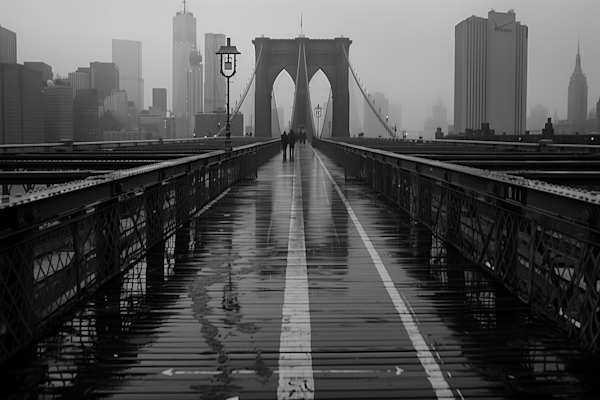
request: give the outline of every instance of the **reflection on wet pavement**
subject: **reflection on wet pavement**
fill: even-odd
[[[152,249],[143,260],[81,303],[54,331],[0,367],[3,397],[11,399],[136,399],[228,399],[237,396],[241,399],[277,398],[282,310],[290,224],[293,179],[301,179],[312,335],[312,366],[315,382],[315,398],[436,398],[424,371],[342,202],[308,145],[300,146],[293,162],[276,157],[259,170],[259,180],[238,184],[208,211],[198,216],[161,245]],[[455,398],[596,398],[600,385],[596,376],[600,364],[581,352],[511,294],[480,271],[381,196],[357,182],[343,182],[343,170],[325,158],[325,165],[339,184],[386,267],[395,286],[406,301]]]

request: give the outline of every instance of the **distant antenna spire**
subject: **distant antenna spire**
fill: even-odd
[[[187,13],[186,6],[186,0],[183,0],[183,10],[184,14]]]
[[[578,54],[580,54],[580,36],[578,33]]]
[[[301,25],[300,23],[301,31],[301,36],[303,36],[303,16],[301,12]]]

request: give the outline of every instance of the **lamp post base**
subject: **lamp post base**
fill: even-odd
[[[225,134],[225,151],[229,151],[228,152],[232,151],[231,134],[230,126],[229,122],[227,122]]]

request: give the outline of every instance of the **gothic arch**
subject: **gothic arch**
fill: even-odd
[[[346,56],[349,52],[351,40],[347,38],[321,39],[311,39],[304,37],[300,37],[293,39],[271,39],[267,37],[261,37],[254,40],[256,58],[258,62],[256,67],[255,106],[255,127],[256,135],[260,137],[271,137],[271,95],[275,79],[284,69],[288,72],[295,84],[294,109],[292,120],[292,128],[297,132],[299,126],[304,126],[308,136],[314,135],[312,124],[309,123],[309,82],[319,69],[323,71],[331,86],[334,100],[333,107],[332,137],[349,137],[349,69]]]

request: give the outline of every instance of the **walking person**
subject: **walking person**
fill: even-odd
[[[281,143],[283,150],[283,160],[287,160],[286,159],[287,148],[289,143],[289,138],[286,132],[285,130],[281,136]]]
[[[289,139],[290,155],[290,159],[292,159],[294,155],[294,149],[296,140],[296,136],[292,128],[291,130],[290,128]]]

